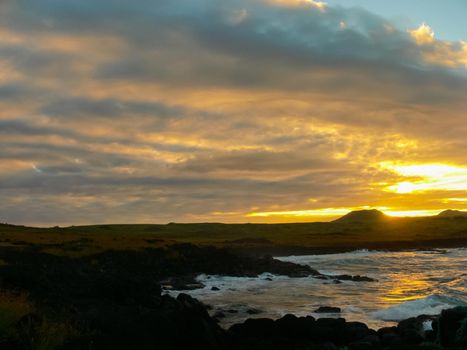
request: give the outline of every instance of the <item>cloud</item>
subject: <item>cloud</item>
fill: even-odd
[[[464,68],[467,67],[467,43],[463,41],[457,42],[439,41],[435,39],[435,35],[432,29],[424,23],[419,28],[409,31],[409,32],[419,46],[420,45],[424,47],[423,56],[425,60],[432,63],[457,68],[455,67],[460,67]]]
[[[113,222],[223,221],[265,220],[245,217],[250,212],[319,212],[324,208],[346,208],[371,205],[402,210],[419,202],[420,209],[447,204],[445,198],[466,198],[467,193],[417,193],[410,197],[384,190],[408,179],[378,165],[385,161],[421,164],[447,163],[465,169],[467,163],[463,150],[467,145],[467,108],[466,43],[437,40],[428,24],[409,31],[361,8],[334,7],[319,1],[287,1],[143,0],[136,4],[121,0],[71,1],[47,0],[41,1],[23,0],[0,2],[0,188],[2,221],[44,225]]]
[[[434,42],[435,40],[434,33],[431,27],[430,27],[424,23],[422,24],[421,24],[419,28],[409,31],[411,35],[415,40],[417,44],[422,45],[430,44]]]
[[[327,6],[325,2],[313,0],[266,0],[266,2],[273,4],[281,5],[286,6],[301,6],[306,7],[306,6],[318,9],[324,12]]]

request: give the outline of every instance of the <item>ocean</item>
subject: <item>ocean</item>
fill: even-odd
[[[361,250],[347,253],[337,254],[278,257],[279,260],[308,265],[327,275],[363,275],[377,279],[377,282],[362,282],[344,281],[336,285],[332,280],[322,280],[311,277],[301,278],[292,278],[265,273],[255,278],[206,275],[197,276],[198,281],[204,284],[205,288],[189,291],[188,293],[203,302],[212,306],[211,315],[221,315],[220,324],[226,328],[235,323],[242,322],[247,318],[258,317],[279,318],[289,313],[299,316],[311,315],[315,317],[343,317],[350,321],[360,321],[375,329],[396,324],[400,320],[423,314],[436,315],[444,309],[460,305],[467,305],[467,249],[438,249],[423,251],[390,252]],[[342,313],[318,314],[314,312],[319,306],[341,307]],[[170,295],[177,295],[178,291],[170,291]]]

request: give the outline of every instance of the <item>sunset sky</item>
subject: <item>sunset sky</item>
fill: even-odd
[[[282,222],[330,220],[354,209],[378,208],[391,215],[431,215],[445,209],[467,209],[467,4],[466,0],[330,0],[326,1],[298,0],[4,0],[0,2],[0,222],[43,226],[106,223],[229,222]]]

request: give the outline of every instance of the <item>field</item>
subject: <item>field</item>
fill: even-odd
[[[106,250],[123,250],[165,246],[176,243],[190,243],[202,246],[212,246],[265,251],[302,250],[369,248],[384,248],[391,249],[404,248],[462,246],[467,246],[467,217],[447,218],[435,217],[413,218],[394,218],[384,217],[377,220],[348,221],[344,220],[324,223],[270,224],[224,224],[216,223],[182,224],[171,223],[166,225],[105,225],[41,228],[7,225],[0,225],[0,246],[35,246],[42,251],[53,254],[80,255],[94,254]]]

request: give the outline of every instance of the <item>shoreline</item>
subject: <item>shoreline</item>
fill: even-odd
[[[329,277],[308,266],[276,260],[270,256],[261,256],[229,248],[210,247],[187,244],[166,245],[162,247],[128,250],[108,250],[86,255],[68,255],[70,246],[65,244],[55,247],[60,254],[53,254],[43,250],[44,245],[0,245],[0,307],[11,311],[15,317],[11,319],[6,329],[0,329],[0,348],[16,350],[22,349],[18,340],[30,342],[60,340],[60,350],[118,349],[183,349],[198,348],[218,350],[269,349],[286,349],[303,348],[335,350],[345,338],[345,346],[356,342],[368,349],[381,349],[380,345],[384,344],[383,337],[395,339],[398,346],[386,349],[402,350],[408,344],[416,345],[430,338],[416,337],[417,343],[411,343],[400,328],[387,330],[389,335],[377,334],[361,323],[325,318],[318,320],[288,316],[279,320],[248,321],[226,331],[209,314],[205,305],[182,292],[176,299],[162,294],[161,281],[176,277],[183,283],[200,273],[234,276],[256,276],[264,272],[299,278],[306,276],[321,278]],[[410,337],[419,334],[419,322],[411,320],[408,327]],[[445,349],[457,349],[455,336],[448,334]],[[344,275],[339,278],[346,280],[364,279],[365,276]],[[374,342],[368,345],[367,339],[362,343],[366,336],[371,336]],[[290,327],[298,332],[290,334]],[[341,339],[334,338],[341,331]],[[373,283],[368,280],[360,283]]]
[[[467,237],[464,239],[447,239],[433,240],[411,241],[402,241],[386,242],[388,241],[360,243],[353,245],[325,246],[308,247],[298,246],[289,246],[281,245],[240,247],[230,246],[226,247],[238,253],[249,254],[256,256],[271,255],[277,257],[281,257],[297,255],[322,255],[346,253],[362,250],[375,251],[386,251],[390,252],[407,251],[427,250],[460,249],[467,248]]]

